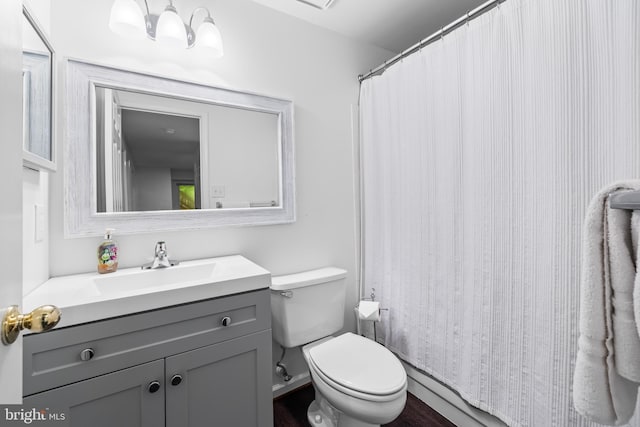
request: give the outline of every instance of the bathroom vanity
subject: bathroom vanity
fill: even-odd
[[[145,286],[144,290],[125,288],[118,292],[118,285],[138,277],[144,282],[148,272],[128,271],[114,273],[109,279],[116,290],[102,298],[83,296],[87,304],[62,305],[63,320],[60,327],[43,334],[32,334],[24,337],[24,405],[64,412],[71,426],[170,427],[217,425],[272,426],[270,297],[269,292],[270,274],[239,255],[183,264],[159,272],[160,288]],[[67,287],[73,287],[73,282],[88,284],[87,279],[97,275],[80,275],[67,278]],[[169,275],[190,277],[189,283],[163,279]],[[195,280],[195,275],[208,271],[207,279]],[[67,311],[72,319],[63,324]],[[176,303],[167,305],[167,297],[171,297]],[[118,314],[104,318],[105,313]],[[212,298],[201,298],[208,293]]]

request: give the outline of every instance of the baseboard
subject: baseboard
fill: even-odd
[[[472,427],[503,427],[507,425],[497,418],[481,410],[470,405],[455,392],[443,384],[431,377],[408,364],[403,362],[408,378],[408,391],[449,420],[457,426]]]
[[[283,395],[288,393],[296,389],[304,386],[310,383],[310,377],[309,372],[305,372],[295,376],[289,381],[284,383],[277,383],[272,386],[273,399]]]

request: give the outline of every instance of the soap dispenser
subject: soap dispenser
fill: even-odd
[[[112,239],[112,235],[115,230],[110,228],[105,230],[104,241],[99,245],[97,253],[98,261],[98,272],[101,274],[115,272],[118,266],[118,249],[117,242]]]

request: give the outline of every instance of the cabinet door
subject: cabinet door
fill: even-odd
[[[24,398],[23,405],[38,409],[50,408],[50,412],[63,412],[66,423],[59,424],[73,427],[153,427],[164,426],[164,360],[159,360],[54,389]],[[157,390],[148,386],[154,381],[158,381],[160,386]]]
[[[271,329],[177,355],[166,359],[166,407],[167,427],[186,427],[239,426],[248,427],[254,426],[265,427],[273,425],[270,363],[271,359]],[[176,374],[181,377],[179,383]]]

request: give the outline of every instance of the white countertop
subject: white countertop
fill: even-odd
[[[23,297],[23,310],[28,312],[41,305],[54,305],[61,309],[62,315],[58,328],[180,304],[255,290],[269,288],[271,280],[270,272],[240,255],[181,262],[179,265],[160,270],[142,270],[138,267],[119,270],[110,274],[89,273],[51,278]],[[200,277],[190,277],[189,272],[205,270],[207,265],[212,265],[210,274]],[[162,280],[169,272],[173,278],[185,272],[186,281]],[[126,286],[136,281],[154,283],[139,288]],[[145,280],[138,280],[143,274]],[[161,280],[147,280],[156,277]]]

